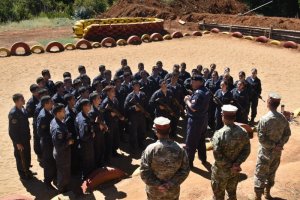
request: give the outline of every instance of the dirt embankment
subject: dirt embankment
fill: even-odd
[[[182,19],[188,22],[200,22],[204,20],[208,23],[214,23],[227,24],[251,26],[268,27],[273,26],[273,28],[295,30],[300,30],[300,20],[291,18],[267,17],[254,15],[248,16],[238,16],[238,14],[249,10],[247,5],[237,0],[176,0],[168,4],[161,0],[120,0],[106,12],[98,16],[100,17],[156,17],[168,20]]]

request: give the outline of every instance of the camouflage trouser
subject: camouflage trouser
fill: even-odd
[[[239,174],[237,173],[233,173],[228,169],[222,169],[214,166],[212,167],[211,184],[214,196],[213,197],[214,200],[224,200],[225,194],[225,189],[229,197],[227,198],[230,200],[236,200],[236,191],[239,179]]]
[[[254,186],[255,192],[262,193],[263,193],[265,187],[267,187],[271,188],[274,184],[275,175],[280,163],[281,153],[282,152],[276,152],[272,150],[267,150],[263,148],[260,148],[258,153],[258,157],[257,161],[255,174],[254,179]]]
[[[180,187],[178,186],[173,187],[168,190],[168,191],[162,193],[156,188],[158,187],[146,186],[147,198],[149,200],[178,200],[179,198],[180,191]]]

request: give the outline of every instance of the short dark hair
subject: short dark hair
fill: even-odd
[[[78,89],[78,93],[81,94],[87,91],[87,88],[83,86]]]
[[[64,104],[60,103],[56,103],[58,104],[54,104],[53,109],[52,111],[55,116],[58,112],[59,112],[64,109]]]
[[[55,82],[55,88],[57,89],[64,85],[64,83],[60,81],[56,81],[58,82]]]
[[[92,103],[94,99],[95,100],[98,96],[101,96],[96,92],[94,92],[90,94],[89,97],[90,102]]]
[[[37,85],[38,84],[43,81],[44,81],[44,78],[42,77],[38,77],[36,80]]]
[[[99,65],[99,72],[100,72],[107,67],[104,65]]]
[[[41,73],[43,77],[48,74],[50,74],[50,73],[48,69],[44,69],[44,71],[43,69]]]
[[[63,78],[70,77],[71,79],[71,73],[69,72],[64,72],[63,74]]]
[[[81,72],[79,71],[85,70],[85,66],[81,65],[78,66],[78,71]]]
[[[32,84],[30,87],[30,92],[32,93],[36,92],[39,88],[37,84]]]
[[[12,98],[14,102],[15,103],[22,98],[24,98],[22,94],[21,93],[17,93],[13,95]]]
[[[170,131],[170,128],[166,128],[168,129],[156,129],[156,132],[161,135],[164,136],[165,136],[169,135]]]
[[[280,101],[271,101],[273,100],[269,101],[269,105],[271,109],[277,109],[280,104]]]
[[[68,102],[73,98],[75,98],[75,96],[73,94],[69,93],[64,95],[64,99],[67,103]]]
[[[51,97],[49,95],[45,95],[47,96],[43,96],[41,99],[41,102],[42,106],[43,106],[50,101],[51,101]]]

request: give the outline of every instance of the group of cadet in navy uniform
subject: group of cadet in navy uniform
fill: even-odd
[[[175,140],[180,118],[187,129],[186,140],[186,147],[190,166],[192,167],[196,149],[202,164],[206,162],[205,138],[208,127],[212,132],[223,127],[221,107],[225,104],[231,104],[238,107],[236,121],[253,125],[256,116],[258,102],[261,92],[261,83],[257,75],[257,69],[253,68],[250,75],[247,79],[244,71],[239,72],[236,83],[230,73],[230,68],[225,68],[224,73],[219,76],[215,64],[211,64],[209,69],[199,65],[189,73],[186,69],[186,63],[174,64],[172,72],[168,72],[163,69],[163,64],[160,60],[152,68],[152,72],[148,73],[144,68],[144,63],[138,63],[138,70],[134,75],[124,58],[119,69],[112,78],[112,72],[103,65],[99,65],[99,74],[91,81],[84,66],[80,65],[78,68],[79,76],[73,79],[70,72],[64,72],[62,81],[52,82],[49,69],[42,70],[41,77],[36,79],[36,83],[29,86],[32,96],[25,105],[24,95],[18,93],[13,95],[14,106],[9,113],[9,134],[13,143],[18,172],[21,180],[29,180],[36,174],[30,170],[31,166],[30,126],[28,119],[32,117],[33,148],[39,162],[44,171],[44,183],[51,189],[55,183],[60,193],[66,192],[72,175],[80,175],[83,180],[95,169],[110,164],[111,157],[122,157],[118,152],[121,140],[130,144],[130,154],[135,154],[139,149],[144,151],[145,145],[146,133],[152,131],[153,119],[160,116],[170,119],[170,137]],[[251,109],[250,119],[247,118]]]

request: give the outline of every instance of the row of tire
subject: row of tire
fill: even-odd
[[[243,38],[249,40],[251,40],[262,43],[267,43],[272,45],[281,46],[286,47],[284,48],[288,48],[297,49],[298,48],[298,44],[292,41],[288,41],[282,42],[277,40],[273,40],[268,38],[265,36],[254,37],[252,36],[245,36],[240,32],[235,32],[231,33],[227,32],[219,32],[221,31],[217,28],[214,28],[209,31],[204,31],[203,34],[216,33],[220,33],[230,35],[230,34],[234,37],[239,38]]]
[[[32,54],[41,54],[46,52],[53,53],[62,52],[66,50],[72,50],[79,49],[83,50],[88,49],[104,47],[110,47],[130,45],[138,45],[142,43],[142,42],[146,43],[153,42],[157,41],[170,40],[174,38],[181,38],[185,36],[202,36],[202,33],[200,31],[196,31],[191,34],[183,34],[180,32],[175,32],[171,34],[167,34],[163,36],[158,33],[154,33],[150,35],[146,34],[142,35],[141,37],[134,35],[130,37],[126,40],[124,39],[120,39],[116,41],[114,38],[110,37],[105,38],[100,42],[92,42],[92,43],[87,40],[83,39],[78,40],[75,44],[69,43],[64,45],[56,41],[53,41],[47,44],[45,49],[42,45],[35,45],[31,47],[27,44],[23,42],[18,42],[12,45],[11,49],[4,48],[0,48],[0,55],[2,52],[7,53],[1,57],[18,56],[26,56]],[[24,52],[20,55],[17,51],[18,47],[24,49]],[[57,49],[52,49],[55,48]]]

